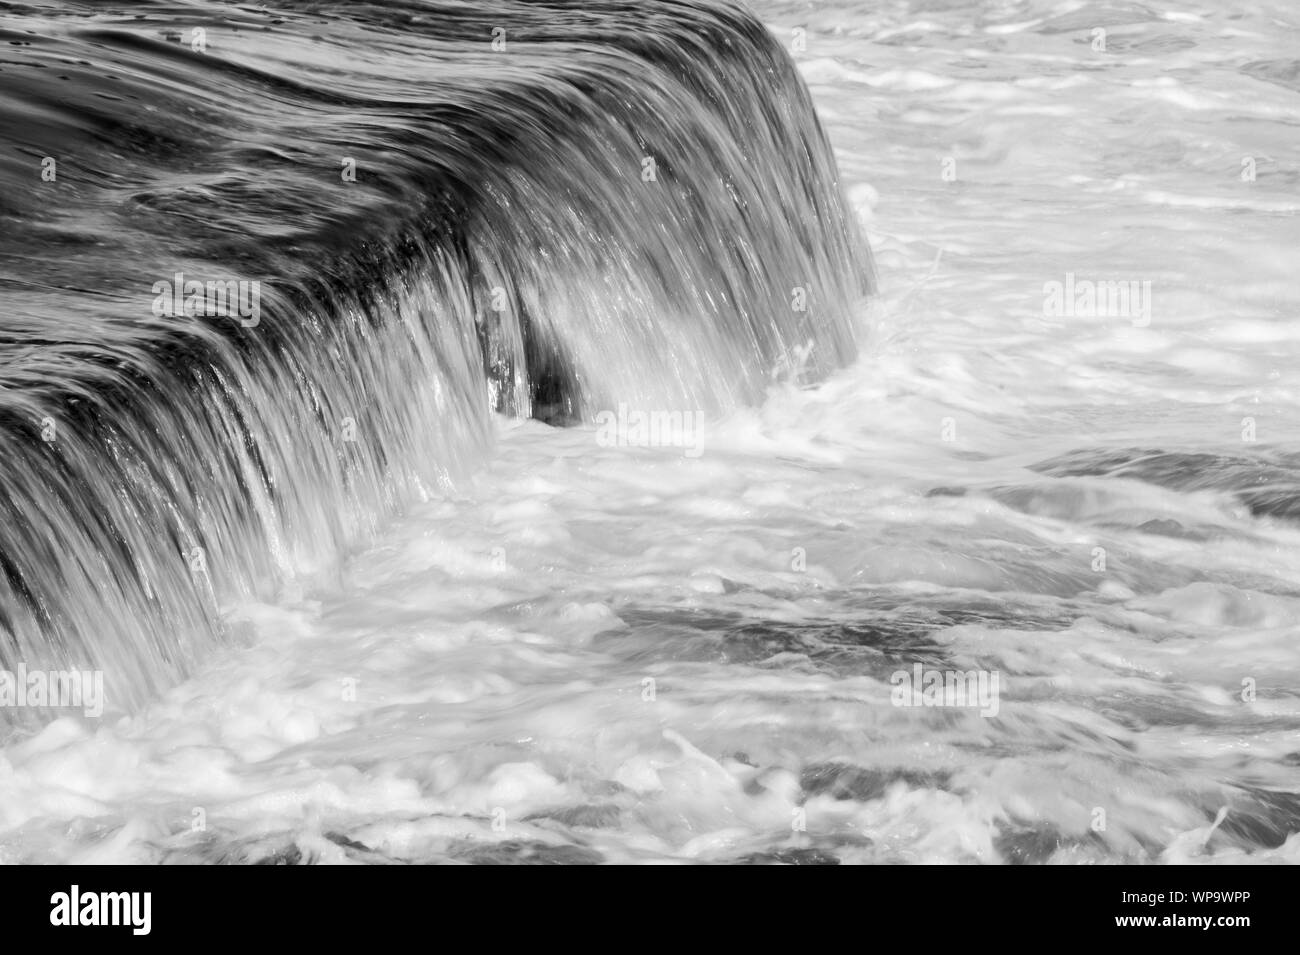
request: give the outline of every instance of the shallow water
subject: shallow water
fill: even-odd
[[[860,317],[868,343],[859,362],[817,388],[778,387],[759,408],[710,419],[680,446],[610,447],[593,426],[561,429],[499,417],[496,453],[475,476],[407,511],[336,574],[300,577],[273,600],[224,608],[243,644],[210,657],[201,672],[137,714],[99,723],[68,717],[8,744],[0,757],[0,857],[7,861],[536,862],[1295,862],[1300,855],[1300,461],[1296,457],[1300,168],[1292,152],[1300,120],[1300,14],[1287,2],[1253,2],[1244,14],[1193,3],[1018,3],[762,4],[757,9],[779,38],[806,29],[797,60],[827,128],[880,271],[882,294]],[[972,706],[893,706],[890,675],[916,666],[999,674],[996,716]],[[1150,316],[1045,315],[1045,282],[1150,281]]]

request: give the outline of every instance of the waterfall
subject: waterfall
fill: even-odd
[[[833,156],[791,58],[745,9],[728,1],[287,3],[273,12],[211,3],[17,9],[6,14],[0,84],[0,510],[0,669],[102,670],[110,711],[129,711],[185,675],[228,634],[221,609],[247,597],[271,598],[293,574],[331,567],[410,501],[449,490],[490,453],[493,411],[579,425],[614,405],[716,414],[761,398],[774,377],[797,372],[813,381],[856,355],[855,306],[872,288],[871,263],[842,197]]]

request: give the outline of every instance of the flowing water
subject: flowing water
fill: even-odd
[[[11,709],[0,764],[0,858],[6,861],[515,862],[1293,862],[1300,856],[1300,473],[1296,249],[1300,244],[1300,13],[1282,0],[1245,4],[901,0],[877,3],[755,3],[770,38],[725,4],[309,5],[6,11],[0,102],[3,267],[0,665],[102,669],[105,710]],[[153,283],[176,274],[263,282],[258,321],[153,315]],[[979,703],[898,693],[900,674],[978,674]]]

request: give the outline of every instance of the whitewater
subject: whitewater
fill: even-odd
[[[1300,11],[1284,0],[1253,0],[1235,12],[1205,2],[757,2],[752,9],[797,64],[833,148],[850,209],[874,255],[880,289],[854,313],[857,359],[814,384],[799,369],[826,356],[797,350],[769,369],[756,400],[639,430],[613,401],[562,427],[501,411],[482,460],[418,492],[339,556],[286,551],[274,593],[224,602],[218,612],[233,639],[206,650],[187,678],[128,708],[109,696],[102,720],[75,713],[11,729],[0,753],[0,861],[102,863],[1291,863],[1300,860],[1300,403],[1300,288],[1294,271],[1300,240]],[[898,675],[918,668],[997,676],[996,713],[970,705],[898,705]]]

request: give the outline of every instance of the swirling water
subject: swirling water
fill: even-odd
[[[285,861],[1293,862],[1300,850],[1300,569],[1296,282],[1300,18],[1287,3],[1259,0],[1233,12],[1206,3],[900,2],[756,5],[807,81],[880,273],[880,294],[858,317],[866,330],[857,361],[820,384],[775,383],[754,407],[738,407],[744,388],[707,403],[704,431],[650,448],[609,439],[590,417],[567,429],[501,414],[484,463],[418,496],[334,571],[289,565],[269,592],[227,596],[219,611],[238,643],[210,650],[190,677],[133,712],[95,721],[68,716],[10,739],[0,760],[0,852],[10,860]],[[895,705],[892,676],[916,666],[999,674],[997,708]],[[1149,282],[1149,313],[1052,314],[1046,285],[1070,282]],[[649,389],[671,375],[633,362],[644,340],[630,344],[586,412],[612,407],[629,375]],[[630,404],[682,408],[681,398],[639,391]]]

